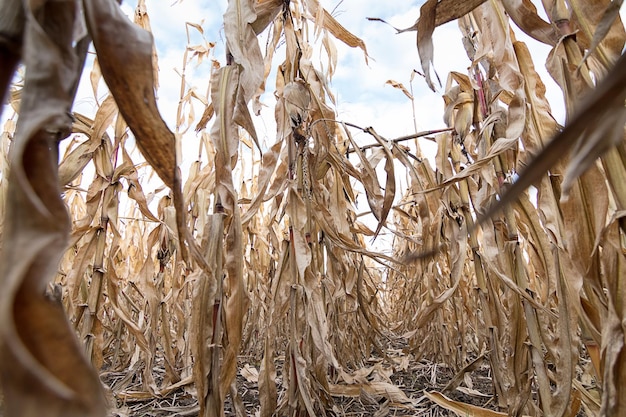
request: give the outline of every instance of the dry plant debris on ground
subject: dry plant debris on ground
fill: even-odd
[[[389,381],[399,388],[411,399],[413,403],[403,403],[395,402],[384,396],[362,390],[353,392],[344,396],[335,396],[332,408],[326,411],[332,416],[397,416],[444,417],[457,415],[452,411],[428,399],[423,392],[437,392],[438,397],[442,392],[450,400],[491,410],[495,410],[492,379],[488,365],[481,365],[475,370],[464,375],[462,384],[456,388],[449,386],[454,376],[454,371],[444,364],[439,364],[404,360],[408,367],[404,369],[393,369],[381,366],[384,360],[371,358],[369,364],[388,373]],[[161,398],[133,399],[117,400],[110,417],[141,416],[163,417],[168,416],[198,416],[199,406],[193,389],[187,390],[183,387],[172,392]],[[258,370],[248,363],[241,363],[240,371],[237,377],[237,383],[240,399],[247,416],[258,415],[259,409]],[[124,391],[132,392],[141,390],[141,381],[128,380],[126,372],[106,372],[100,375],[107,386],[119,385],[119,381],[125,381]],[[232,400],[228,399],[224,408],[226,417],[237,415],[232,405]],[[397,358],[406,356],[402,354]]]
[[[204,417],[223,415],[295,416],[344,415],[614,416],[626,416],[626,283],[626,106],[626,37],[617,0],[545,0],[540,14],[533,2],[516,0],[424,1],[415,25],[399,32],[415,32],[424,81],[432,89],[437,83],[432,35],[438,25],[456,20],[468,58],[467,69],[447,75],[443,88],[442,110],[446,127],[397,138],[386,138],[383,127],[360,127],[337,118],[339,107],[329,83],[337,68],[336,41],[360,50],[368,62],[367,46],[316,0],[229,0],[224,17],[225,58],[217,59],[201,25],[188,24],[203,40],[184,49],[180,104],[172,131],[157,108],[158,66],[146,1],[138,0],[133,23],[113,0],[53,1],[0,0],[0,97],[9,99],[0,142],[0,207],[3,221],[0,266],[0,377],[4,414],[13,417],[106,417],[108,404],[117,404],[117,415],[173,415],[181,410]],[[527,44],[517,39],[513,26],[552,49],[545,66],[562,90],[568,121],[563,128],[555,120]],[[276,142],[261,147],[254,123],[264,90],[275,91]],[[97,109],[91,116],[73,110],[74,99],[91,44],[98,60],[88,69]],[[207,95],[184,83],[188,65],[207,64]],[[198,157],[183,174],[178,164],[182,145],[194,127]],[[379,252],[367,243],[384,233],[394,236],[388,251]],[[432,161],[421,150],[423,139],[438,144]],[[412,93],[401,82],[388,81],[412,100]],[[357,210],[358,196],[365,196],[366,214]],[[199,103],[204,110],[199,118],[191,109]]]

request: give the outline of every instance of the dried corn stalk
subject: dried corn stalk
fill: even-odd
[[[446,130],[438,132],[434,166],[422,154],[419,144],[384,138],[384,126],[362,129],[374,143],[363,147],[353,136],[355,126],[335,121],[334,98],[327,85],[338,63],[331,37],[367,52],[363,41],[344,28],[318,1],[230,0],[225,16],[226,64],[210,63],[210,97],[186,88],[183,74],[176,133],[181,134],[194,123],[193,101],[206,108],[198,122],[198,157],[182,180],[176,165],[176,139],[159,117],[152,93],[157,80],[156,59],[149,34],[128,22],[114,2],[100,1],[83,4],[99,60],[91,75],[95,98],[101,76],[111,89],[93,117],[74,114],[73,135],[56,169],[55,147],[37,147],[30,137],[47,139],[44,107],[60,117],[66,130],[78,65],[66,68],[68,76],[45,96],[56,105],[33,101],[33,80],[27,71],[24,89],[11,90],[11,104],[21,100],[20,123],[13,139],[11,118],[2,135],[3,159],[11,142],[12,174],[0,178],[7,209],[3,214],[3,291],[0,296],[5,402],[10,415],[60,415],[59,406],[81,415],[101,415],[104,406],[96,379],[78,353],[77,375],[68,376],[55,361],[47,371],[28,357],[49,363],[40,346],[78,349],[63,315],[67,313],[94,366],[105,376],[120,370],[126,377],[111,381],[111,392],[118,401],[142,401],[182,388],[196,394],[202,415],[222,415],[228,394],[238,414],[244,413],[234,380],[241,351],[259,361],[259,415],[322,415],[332,408],[334,395],[383,397],[408,407],[413,402],[387,380],[373,380],[364,362],[390,338],[402,335],[413,357],[440,361],[459,370],[456,384],[480,357],[490,362],[497,403],[502,412],[517,415],[575,415],[582,408],[589,415],[623,415],[623,295],[625,175],[623,57],[624,34],[616,1],[543,1],[549,21],[543,21],[530,1],[426,1],[416,24],[418,48],[429,86],[434,87],[432,32],[441,24],[457,18],[470,63],[468,73],[449,73],[442,100]],[[516,39],[512,25],[553,48],[547,65],[564,92],[569,125],[562,131],[552,117],[543,86],[526,45]],[[6,95],[19,43],[34,14],[7,0],[3,1],[0,16],[0,44],[2,95]],[[286,50],[275,77],[277,138],[266,150],[260,146],[253,122],[279,47]],[[7,398],[23,399],[20,385],[6,383],[22,371],[36,382],[39,409],[27,409]],[[47,4],[69,22],[57,45],[71,55],[72,2]],[[393,257],[368,250],[367,240],[385,231],[393,232]],[[41,295],[61,257],[57,278],[65,312]],[[500,415],[430,393],[427,398],[453,411]],[[183,66],[211,55],[212,43],[187,46]],[[362,191],[374,222],[367,224],[358,219],[354,201]],[[326,73],[320,71],[312,59],[317,38],[326,53]],[[146,4],[139,0],[135,22],[150,30]],[[24,60],[68,62],[47,53],[24,55]],[[122,32],[142,45],[133,51],[118,34]],[[256,37],[267,29],[269,40],[263,52]],[[70,224],[58,196],[60,185],[70,212]],[[171,191],[146,179],[155,172]],[[486,221],[485,213],[509,203],[505,209]],[[409,177],[407,190],[397,190],[397,179]],[[39,326],[65,333],[60,338],[38,330]],[[33,182],[31,187],[18,187],[13,177]],[[147,163],[132,149],[133,136]],[[538,197],[523,191],[534,183]],[[35,268],[19,267],[34,259]],[[29,235],[17,229],[28,225]]]

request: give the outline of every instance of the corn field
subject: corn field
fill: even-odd
[[[623,54],[626,35],[619,13],[622,0],[426,0],[412,28],[395,29],[372,15],[372,24],[389,28],[389,43],[396,33],[414,32],[422,75],[414,79],[441,93],[440,107],[446,126],[395,138],[385,136],[385,126],[359,126],[338,116],[341,108],[330,87],[338,59],[335,45],[340,42],[362,52],[364,67],[370,58],[366,43],[343,26],[328,4],[315,0],[229,0],[223,18],[224,56],[209,60],[219,34],[204,33],[199,23],[188,26],[208,39],[204,44],[181,46],[181,92],[175,127],[169,127],[158,110],[159,73],[147,3],[139,0],[130,19],[114,0],[0,0],[0,95],[3,99],[0,145],[0,416],[91,417],[143,415],[246,416],[452,415],[467,416],[626,416],[626,59]],[[456,20],[468,65],[439,79],[432,57],[442,46],[432,42],[435,28]],[[412,390],[396,376],[414,373],[420,366],[451,372],[445,388]],[[94,114],[81,114],[74,106],[83,69],[98,106]],[[208,90],[205,95],[184,82],[185,68],[205,61]],[[544,65],[563,92],[563,103],[549,103],[536,66]],[[546,62],[534,62],[528,45],[515,37],[518,30],[551,49]],[[256,125],[260,112],[273,114],[277,129],[269,144],[259,138]],[[551,105],[565,106],[566,122],[562,127],[552,115]],[[473,385],[478,371],[487,376],[489,390]],[[182,169],[181,153],[197,152],[194,162]],[[391,237],[387,249],[373,243],[383,234]],[[437,143],[432,157],[422,150],[425,141]],[[189,112],[189,103],[201,103],[202,113]],[[186,146],[188,136],[196,138],[197,150]],[[389,82],[412,98],[403,83]],[[265,106],[266,89],[276,100]],[[150,413],[136,404],[154,403]],[[254,407],[248,405],[252,383]],[[360,415],[349,408],[358,402]]]

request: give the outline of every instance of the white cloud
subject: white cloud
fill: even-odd
[[[360,49],[349,47],[335,39],[339,60],[331,86],[338,99],[338,118],[363,126],[372,126],[388,138],[414,133],[417,123],[417,131],[444,127],[442,118],[443,110],[442,89],[433,93],[420,76],[416,76],[411,85],[410,79],[413,69],[421,71],[416,45],[416,32],[397,34],[391,26],[375,21],[367,21],[367,17],[381,18],[398,28],[410,27],[417,19],[423,1],[403,2],[384,2],[368,0],[346,0],[340,1],[322,1],[322,5],[333,14],[342,25],[366,42],[370,59],[367,65]],[[187,42],[185,22],[202,24],[205,40],[216,42],[215,59],[224,62],[222,17],[227,1],[183,1],[174,3],[170,1],[148,0],[147,7],[154,33],[159,59],[160,74],[159,107],[168,124],[173,128],[179,99],[183,53]],[[469,61],[461,44],[461,34],[455,21],[437,28],[434,33],[434,66],[444,85],[449,71],[466,72]],[[270,107],[263,110],[262,118],[256,122],[260,138],[271,144],[274,140],[273,104],[274,74],[269,77],[263,101]],[[186,82],[204,95],[208,86],[210,66],[209,62],[197,68],[194,63],[187,67]],[[384,83],[391,79],[402,83],[408,88],[412,88],[415,99],[415,115],[407,97],[399,90]],[[560,99],[560,91],[544,72],[541,57],[537,65],[552,98]],[[204,39],[190,27],[191,43],[201,43]],[[547,51],[539,49],[536,56],[546,57]],[[321,68],[326,63],[323,59],[315,64]],[[124,6],[127,13],[132,13],[132,6]],[[197,103],[195,111],[199,115],[202,110]],[[280,60],[275,59],[275,67]],[[537,43],[532,41],[529,46]]]
[[[356,12],[340,14],[337,19],[366,43],[371,60],[367,66],[360,50],[350,48],[336,40],[340,59],[337,71],[332,84],[339,98],[339,115],[341,119],[363,126],[374,126],[379,133],[391,138],[412,133],[416,130],[424,130],[444,127],[442,118],[443,108],[442,89],[436,92],[430,90],[421,76],[416,75],[411,84],[411,73],[415,70],[422,72],[416,46],[416,32],[397,33],[392,27],[377,21],[368,21],[365,17],[375,17],[383,19],[395,27],[402,28],[411,26],[419,16],[419,9],[416,1],[412,5],[368,1],[350,7],[356,1],[342,2],[341,7]],[[435,67],[444,85],[448,71],[454,70],[464,72],[470,63],[461,45],[461,34],[454,22],[437,28],[434,33],[435,51],[434,59]],[[385,84],[387,80],[394,80],[402,83],[408,89],[413,91],[415,106],[415,122],[410,100],[399,90]]]
[[[442,118],[443,108],[442,91],[431,92],[422,78],[417,75],[411,86],[410,79],[413,69],[421,70],[416,44],[416,32],[397,34],[391,26],[375,21],[367,21],[367,17],[381,18],[398,28],[410,27],[419,16],[419,8],[425,1],[321,0],[322,5],[333,14],[342,25],[366,42],[370,59],[366,65],[362,50],[348,47],[337,39],[338,65],[331,87],[337,98],[338,118],[364,127],[372,126],[383,136],[392,138],[422,130],[444,127]],[[224,46],[222,17],[227,5],[227,0],[147,0],[147,8],[154,32],[160,67],[160,84],[158,105],[169,127],[174,128],[180,90],[180,77],[184,49],[187,44],[186,22],[201,24],[204,30],[204,39],[216,42],[214,58],[224,63]],[[469,61],[461,44],[461,34],[455,21],[437,28],[434,33],[434,66],[444,84],[449,71],[466,72]],[[518,39],[525,40],[535,61],[536,68],[547,87],[547,93],[557,120],[563,121],[562,93],[546,72],[544,65],[549,48],[518,32]],[[264,109],[256,124],[261,141],[270,144],[274,142],[275,131],[273,110],[274,74],[269,77],[263,101],[270,107]],[[201,66],[189,65],[186,73],[188,86],[196,88],[202,94],[206,93],[209,79],[210,62]],[[77,100],[77,110],[91,116],[95,113],[96,107],[89,83],[89,72],[84,72]],[[408,88],[412,87],[415,100],[415,114],[408,98],[399,90],[384,83],[390,79],[403,83]],[[204,40],[195,30],[190,28],[191,44],[200,44]],[[122,7],[130,16],[134,12],[134,2],[125,2]],[[195,112],[198,118],[203,108],[196,102]],[[280,61],[280,52],[275,59],[274,68]],[[533,0],[541,11],[540,0]],[[265,41],[259,40],[263,50]]]

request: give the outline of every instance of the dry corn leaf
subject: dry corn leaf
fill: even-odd
[[[0,3],[0,61],[2,64],[0,67],[0,103],[5,103],[5,99],[14,73],[21,58],[22,53],[21,51],[23,39],[24,29],[26,22],[23,3],[19,0],[2,0]],[[0,109],[0,115],[2,115],[3,105]]]
[[[69,134],[72,121],[69,112],[80,71],[80,60],[72,47],[72,30],[77,11],[75,2],[53,2],[45,5],[37,3],[24,3],[27,22],[24,62],[27,68],[18,126],[11,150],[11,170],[9,174],[0,273],[3,290],[0,294],[0,376],[5,395],[5,412],[12,416],[105,416],[106,410],[103,393],[97,376],[86,359],[67,320],[58,294],[51,299],[44,294],[47,283],[52,279],[66,244],[70,225],[58,184],[58,142]],[[11,3],[3,2],[0,9],[4,12]]]
[[[191,336],[192,340],[191,347],[194,357],[194,365],[193,374],[199,402],[201,416],[218,415],[222,406],[222,400],[219,395],[220,391],[219,374],[220,376],[219,346],[222,329],[222,314],[221,299],[223,290],[221,280],[223,273],[222,256],[224,216],[221,212],[211,216],[206,226],[203,245],[206,249],[205,257],[211,269],[197,274],[194,291],[192,317]]]
[[[133,20],[136,25],[151,33],[152,30],[145,0],[138,0],[136,7],[135,7]],[[158,56],[156,52],[156,49],[153,44],[152,51],[152,62],[154,83],[155,89],[159,88]]]
[[[420,7],[420,16],[417,22],[417,47],[422,68],[426,78],[426,81],[431,90],[436,91],[436,87],[432,79],[432,68],[434,51],[432,35],[436,26],[436,11],[438,0],[428,0]],[[435,75],[440,84],[439,78],[435,71]]]
[[[259,370],[258,370],[249,364],[245,363],[239,372],[241,376],[245,378],[248,382],[253,383],[258,383],[259,381]]]
[[[424,394],[427,398],[440,406],[455,413],[460,417],[472,416],[477,417],[506,417],[508,414],[487,409],[473,405],[452,400],[440,393],[435,391],[431,391],[429,392],[425,391]],[[529,416],[521,416],[525,417]]]
[[[615,0],[608,3],[604,12],[601,18],[598,22],[589,46],[583,57],[582,62],[586,61],[597,49],[601,42],[606,41],[610,31],[616,32],[611,37],[613,42],[617,44],[614,52],[620,53],[619,45],[621,44],[623,49],[624,30],[623,25],[619,25],[620,13],[620,9],[623,3],[623,0]],[[623,32],[620,37],[619,32]]]
[[[395,404],[411,404],[415,401],[411,399],[397,386],[387,382],[377,381],[370,382],[358,383],[348,385],[338,384],[330,384],[330,393],[335,396],[360,397],[363,391],[377,400],[383,398],[387,399]]]
[[[558,41],[558,36],[551,24],[540,17],[535,6],[531,0],[503,0],[502,4],[511,18],[520,29],[533,38],[545,44],[554,46]]]
[[[276,378],[276,371],[274,361],[274,351],[273,347],[274,339],[271,332],[268,332],[264,344],[263,357],[259,372],[259,391],[260,413],[260,417],[272,417],[276,409],[278,396]]]
[[[463,2],[459,2],[455,0],[438,0],[436,7],[436,11],[435,26],[439,26],[461,17],[467,14],[487,0],[467,0]],[[401,32],[417,30],[417,21],[412,27],[396,31]],[[376,19],[368,18],[371,20],[382,20],[380,19]]]
[[[266,29],[276,17],[283,7],[284,5],[283,0],[255,0],[253,4],[256,18],[252,23],[252,27],[256,35],[258,35]]]
[[[316,26],[327,30],[336,38],[352,48],[358,47],[364,52],[366,64],[368,60],[368,56],[366,46],[363,40],[353,34],[340,24],[326,9],[322,8],[318,0],[310,0],[305,2],[306,7],[308,8],[311,14],[315,19]]]
[[[382,204],[378,218],[379,222],[373,237],[378,235],[383,226],[385,226],[387,218],[393,204],[395,198],[396,186],[394,163],[394,158],[385,140],[378,135],[373,128],[369,127],[365,131],[370,134],[376,139],[384,153],[385,159],[385,168],[386,176],[385,191]]]
[[[413,100],[413,96],[402,83],[392,80],[388,80],[384,84],[388,84],[397,89],[401,90],[405,95],[405,96],[411,100]]]
[[[367,159],[364,152],[362,152],[360,147],[356,143],[352,137],[351,133],[344,127],[347,136],[361,162],[361,172],[355,171],[356,178],[359,179],[364,186],[368,203],[374,215],[381,225],[382,219],[382,207],[384,198],[381,189],[375,170],[371,165]]]
[[[99,85],[102,78],[102,75],[100,67],[98,63],[98,58],[96,57],[89,75],[93,94],[93,97],[98,101],[99,94],[98,93]],[[109,97],[107,94],[107,98]]]
[[[602,262],[606,276],[608,299],[608,315],[603,319],[602,340],[602,358],[604,362],[602,405],[599,415],[608,416],[616,416],[626,414],[626,399],[623,386],[619,383],[626,377],[626,365],[622,359],[626,348],[625,343],[625,333],[623,324],[626,317],[626,293],[622,279],[626,274],[626,258],[624,254],[623,235],[619,223],[623,222],[625,213],[623,211],[605,228],[601,244],[604,255]]]
[[[132,160],[131,160],[126,148],[122,148],[123,163],[128,167],[123,174],[119,175],[128,181],[128,196],[136,202],[141,212],[145,218],[158,223],[158,219],[151,211],[139,180],[138,173]]]
[[[263,83],[264,65],[260,48],[253,25],[257,18],[254,8],[255,0],[229,0],[227,9],[224,15],[224,29],[228,51],[232,55],[233,61],[241,67],[238,73],[237,92],[232,120],[247,131],[253,139],[257,147],[261,150],[258,140],[257,134],[248,109],[248,103],[257,93]]]
[[[579,31],[576,34],[576,42],[583,51],[592,51],[591,56],[595,58],[602,68],[595,74],[599,77],[604,75],[623,53],[624,44],[626,40],[626,32],[620,17],[615,15],[620,8],[621,0],[574,0],[570,3],[572,22]]]
[[[521,73],[525,80],[525,95],[526,101],[533,111],[529,113],[522,137],[522,140],[525,148],[532,152],[542,147],[558,132],[559,126],[551,113],[551,107],[546,97],[546,87],[539,75],[536,71],[530,51],[525,43],[521,42],[514,42],[513,45]]]
[[[431,71],[434,50],[432,40],[432,35],[436,27],[465,15],[486,1],[484,0],[472,0],[461,2],[446,0],[441,1],[435,0],[427,0],[420,9],[420,16],[416,23],[411,27],[406,29],[398,30],[399,33],[416,30],[417,32],[417,48],[419,53],[421,65],[426,78],[426,82],[431,89],[435,92],[435,86],[432,80]],[[439,82],[439,78],[435,71],[435,76]]]
[[[263,154],[259,176],[257,182],[257,193],[254,197],[245,213],[243,213],[242,220],[242,225],[245,226],[257,213],[263,202],[268,200],[267,189],[270,183],[271,178],[275,171],[278,162],[278,158],[282,145],[282,141],[278,141],[267,151]]]
[[[578,113],[565,127],[563,131],[551,140],[541,152],[528,163],[525,169],[498,202],[494,205],[482,216],[479,223],[484,221],[512,201],[522,192],[531,185],[539,181],[546,172],[564,156],[565,152],[578,144],[573,160],[578,164],[570,163],[568,169],[563,186],[564,192],[572,185],[573,181],[593,163],[601,155],[617,143],[623,140],[626,111],[623,104],[626,96],[626,56],[622,56],[610,74],[590,93]]]
[[[483,352],[483,354],[474,359],[469,363],[462,368],[446,385],[443,389],[443,394],[454,389],[458,389],[459,385],[463,382],[465,375],[479,368],[483,363],[487,354]]]
[[[124,119],[135,136],[139,148],[146,159],[166,185],[172,189],[176,211],[176,220],[179,237],[179,248],[184,261],[189,263],[185,241],[190,245],[197,261],[201,260],[185,226],[180,171],[177,165],[175,137],[161,117],[157,107],[154,88],[153,47],[153,39],[150,33],[128,21],[116,3],[106,0],[99,0],[84,3],[85,18],[98,56],[103,77],[107,84]]]
[[[105,0],[85,2],[85,15],[98,57],[103,76],[124,118],[135,135],[138,145],[146,159],[152,166],[167,186],[174,187],[176,166],[175,141],[173,133],[169,130],[158,111],[154,94],[152,55],[152,37],[150,33],[132,24],[122,12],[116,3]]]
[[[226,274],[224,294],[221,294],[224,316],[224,328],[228,330],[222,335],[223,359],[219,371],[219,388],[217,392],[211,391],[211,395],[215,396],[217,407],[221,407],[237,371],[237,359],[243,332],[242,327],[248,300],[243,275],[243,256],[242,227],[237,192],[233,183],[233,169],[236,164],[239,140],[236,126],[233,122],[237,102],[241,97],[239,92],[240,66],[227,65],[214,73],[210,99],[216,104],[216,120],[211,130],[211,140],[216,151],[215,158],[216,185],[215,186],[216,206],[222,206],[225,214],[224,270]]]
[[[66,155],[61,162],[59,166],[59,184],[65,186],[75,180],[83,171],[86,166],[92,160],[95,149],[100,146],[100,141],[94,140],[90,138],[73,149],[70,154]]]
[[[363,40],[357,37],[348,31],[335,19],[324,8],[323,27],[326,29],[336,38],[340,40],[350,47],[357,47],[363,51],[365,58],[367,64],[367,58],[368,58],[366,46]]]

